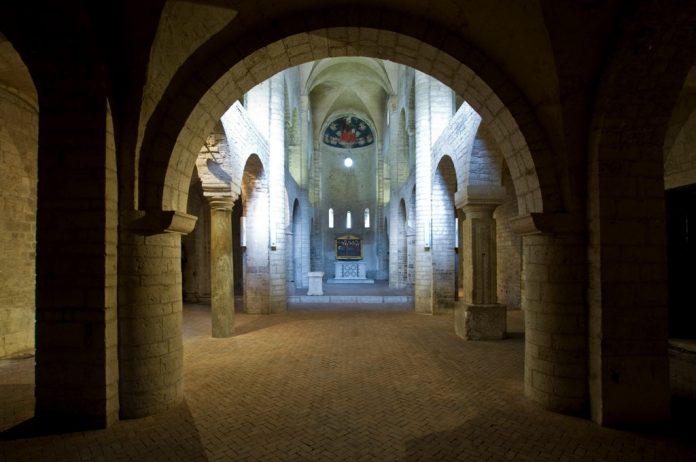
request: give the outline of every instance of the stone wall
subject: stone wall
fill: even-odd
[[[4,185],[0,189],[0,253],[3,258],[2,283],[0,287],[0,359],[32,351],[34,346],[35,300],[35,260],[37,180],[37,155],[38,115],[36,109],[22,99],[0,87],[0,182]]]
[[[516,309],[521,308],[521,289],[522,237],[512,231],[510,220],[518,215],[517,199],[508,170],[504,168],[503,175],[503,185],[506,190],[505,202],[496,208],[494,215],[496,222],[497,264],[497,294],[498,302],[505,305],[510,309]]]
[[[286,270],[287,281],[298,288],[308,288],[308,274],[310,266],[310,224],[312,213],[308,198],[307,192],[301,189],[289,173],[286,177],[286,186],[288,201],[288,208],[286,225],[287,259]]]
[[[437,167],[433,178],[432,189],[432,251],[433,293],[433,309],[435,313],[454,308],[454,304],[456,288],[455,267],[457,256],[454,249],[456,241],[455,224],[454,194],[456,187],[456,178],[454,165],[449,157],[445,156]]]
[[[348,154],[348,150],[332,148],[323,144],[319,153],[321,160],[321,201],[316,210],[315,217],[318,221],[322,236],[322,265],[320,270],[325,272],[327,276],[334,274],[335,250],[335,238],[345,234],[352,234],[362,238],[363,261],[367,264],[367,278],[375,278],[378,265],[377,255],[376,218],[376,189],[377,150],[375,145],[351,150],[350,154],[354,162],[351,168],[344,167],[343,160]],[[370,211],[371,217],[370,228],[364,228],[364,211],[367,207]],[[327,224],[329,207],[334,210],[334,228],[330,229]],[[347,212],[351,212],[352,224],[351,229],[347,227]]]
[[[684,186],[696,183],[696,111],[693,111],[688,117],[675,139],[669,151],[665,153],[665,161],[664,165],[665,173],[665,185],[666,189]]]
[[[210,211],[207,201],[204,197],[200,181],[194,170],[189,196],[187,213],[198,217],[194,231],[182,237],[182,270],[183,300],[187,303],[209,303],[211,295],[210,266]]]

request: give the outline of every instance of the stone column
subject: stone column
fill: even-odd
[[[496,226],[493,213],[498,204],[492,203],[469,203],[461,208],[466,217],[461,223],[463,235],[461,253],[462,251],[463,298],[455,307],[455,333],[466,340],[487,340],[504,338],[506,331],[506,306],[497,303]]]
[[[416,192],[416,229],[415,288],[415,312],[433,314],[433,257],[431,252],[432,240],[432,179],[433,175],[432,154],[432,146],[439,137],[454,113],[454,95],[452,90],[426,74],[415,71],[415,119],[416,127],[415,134],[416,156],[415,174],[417,187]]]
[[[174,211],[157,211],[145,213],[138,211],[121,214],[122,227],[119,237],[118,279],[119,367],[120,415],[123,419],[143,417],[165,411],[179,404],[183,398],[182,368],[183,364],[181,260],[181,234],[189,234],[195,225],[195,217]]]
[[[525,395],[545,408],[556,412],[578,414],[586,414],[588,405],[588,379],[586,287],[587,257],[585,237],[580,224],[583,216],[573,220],[570,216],[533,214],[512,220],[513,229],[523,236],[522,303],[525,316]]]
[[[211,215],[210,238],[211,310],[212,316],[212,337],[217,338],[231,337],[234,333],[234,290],[233,267],[232,220],[231,214],[234,201],[230,195],[226,197],[208,197]]]

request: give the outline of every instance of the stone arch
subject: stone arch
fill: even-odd
[[[455,166],[451,156],[443,155],[440,159],[434,172],[432,182],[432,198],[431,227],[433,286],[433,312],[435,313],[454,308],[456,289],[455,269],[456,265],[456,254],[454,250],[456,245],[455,224],[456,214],[454,200],[454,196],[457,189],[457,182]]]
[[[2,295],[0,308],[0,359],[34,351],[34,326],[36,318],[35,295],[36,262],[34,257],[36,250],[35,235],[36,229],[39,117],[37,92],[27,67],[12,43],[0,33],[0,157],[2,161],[0,165],[0,201],[3,205],[3,212],[0,218],[0,253],[6,263],[12,265],[12,270],[5,273],[2,279]]]
[[[411,171],[411,164],[409,156],[409,141],[406,123],[406,116],[405,111],[403,108],[399,113],[398,126],[396,134],[396,183],[397,187],[402,185],[408,177]]]
[[[249,313],[266,314],[270,312],[268,288],[270,275],[268,271],[269,265],[269,188],[267,171],[258,155],[252,154],[246,159],[241,185],[242,212],[245,219],[245,236],[246,240],[242,264],[244,293],[244,303],[245,311]]]
[[[4,5],[0,19],[0,43],[4,43],[2,61],[15,67],[10,73],[0,71],[3,99],[14,98],[24,114],[15,121],[25,124],[26,138],[14,147],[29,150],[21,164],[36,172],[34,206],[24,219],[33,215],[34,226],[28,226],[27,231],[35,245],[35,296],[36,322],[32,327],[36,340],[35,417],[48,423],[69,421],[77,425],[106,426],[118,417],[118,355],[114,344],[118,335],[116,314],[117,284],[116,267],[118,218],[115,140],[109,97],[103,83],[103,60],[95,45],[97,39],[77,4],[42,4],[42,15],[25,4],[10,2]],[[73,330],[69,346],[61,341],[67,328]],[[2,120],[4,136],[16,128]],[[79,134],[66,135],[68,127],[79,127]],[[87,162],[79,154],[94,153]],[[32,157],[42,160],[33,167]],[[73,298],[65,298],[66,293],[74,294]]]
[[[593,420],[604,425],[664,421],[669,415],[669,383],[667,345],[667,288],[663,168],[663,150],[671,116],[683,84],[696,55],[696,4],[687,1],[666,10],[660,2],[650,1],[631,5],[625,12],[624,21],[598,92],[589,144],[589,295],[589,382],[590,406]],[[631,319],[631,330],[624,325],[626,319]],[[640,331],[642,335],[632,336],[629,332]]]
[[[696,139],[694,135],[696,128],[696,93],[694,83],[696,79],[696,67],[693,67],[686,82],[678,101],[673,111],[665,137],[663,152],[664,156],[665,189],[672,189],[696,183],[696,159],[691,150],[696,146]]]
[[[464,169],[463,180],[464,184],[481,184],[502,185],[503,157],[490,132],[485,125],[481,125],[478,129],[473,144],[470,157]]]
[[[361,27],[346,27],[339,29],[329,28],[306,32],[285,30],[279,40],[262,43],[250,39],[241,47],[226,47],[226,51],[217,57],[215,67],[197,67],[195,83],[186,78],[183,69],[166,91],[162,102],[154,112],[144,136],[140,159],[140,209],[181,209],[186,201],[185,179],[191,156],[190,147],[201,145],[202,135],[224,111],[225,107],[257,83],[290,66],[325,57],[353,54],[396,61],[430,73],[464,97],[490,124],[492,131],[510,167],[522,214],[558,209],[562,206],[551,161],[551,151],[530,105],[505,75],[477,51],[460,40],[439,42],[439,50],[431,45],[390,30]],[[309,47],[312,53],[295,53]],[[409,44],[409,48],[397,47],[397,43]],[[486,79],[494,83],[494,88],[486,84]],[[524,120],[524,124],[517,124],[516,119]],[[173,98],[181,93],[185,97]]]
[[[397,223],[396,224],[397,232],[394,238],[396,239],[397,253],[395,257],[397,260],[397,282],[396,286],[401,288],[408,286],[408,241],[406,233],[407,225],[407,214],[406,205],[403,197],[399,202]]]

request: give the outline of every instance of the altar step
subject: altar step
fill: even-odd
[[[330,295],[292,295],[288,296],[288,303],[293,304],[412,304],[415,298],[410,295]]]

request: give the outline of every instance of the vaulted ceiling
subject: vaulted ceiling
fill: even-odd
[[[352,57],[324,59],[300,66],[306,93],[309,97],[314,125],[314,138],[319,138],[322,129],[339,115],[352,114],[364,119],[378,131],[377,136],[381,135],[379,131],[383,125],[385,109],[389,96],[393,94],[397,72],[397,66],[393,63],[370,58]]]

